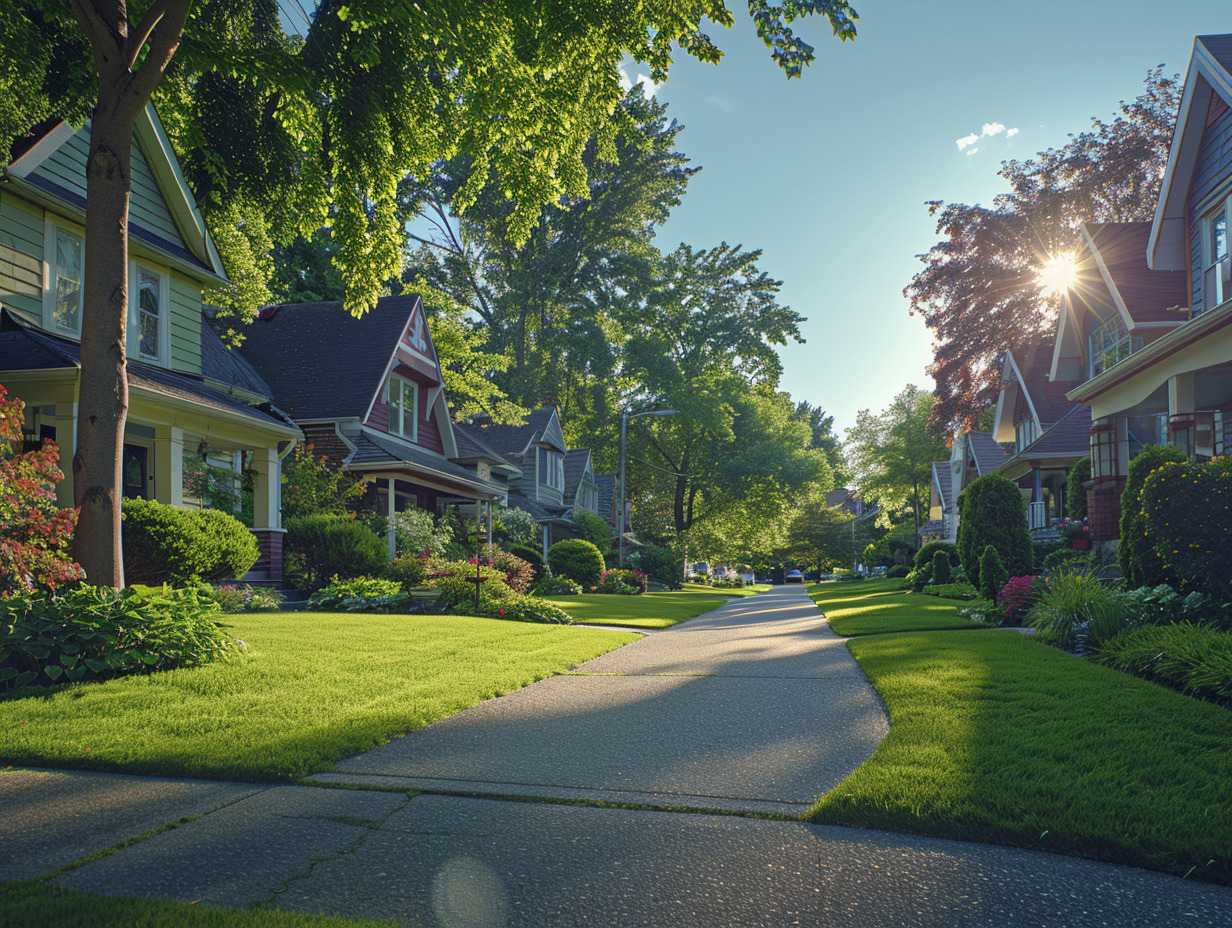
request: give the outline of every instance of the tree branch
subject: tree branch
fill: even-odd
[[[129,86],[130,98],[142,106],[148,101],[162,78],[179,44],[188,13],[191,0],[160,0],[154,5],[163,7],[162,15],[149,28],[149,52],[139,68],[134,74]],[[140,52],[138,47],[133,53],[133,61]]]
[[[110,71],[114,65],[110,55],[121,52],[120,16],[120,6],[118,2],[111,3],[105,11],[99,8],[99,0],[69,0],[72,10],[94,54],[96,67],[100,75]]]
[[[157,0],[147,11],[134,31],[130,32],[125,43],[125,66],[129,71],[134,68],[141,51],[153,31],[166,13],[167,7],[167,0]]]

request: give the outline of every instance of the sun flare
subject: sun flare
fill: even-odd
[[[1077,269],[1075,255],[1071,253],[1063,253],[1049,257],[1040,267],[1037,272],[1037,280],[1042,290],[1049,296],[1060,296],[1073,287],[1077,276]]]

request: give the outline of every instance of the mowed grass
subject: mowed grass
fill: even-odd
[[[631,633],[455,616],[390,616],[306,612],[236,615],[230,632],[248,643],[248,653],[229,662],[95,683],[26,690],[0,699],[0,763],[252,781],[283,781],[330,769],[335,761],[561,671],[637,638]]]
[[[969,630],[855,637],[847,645],[885,702],[891,722],[890,734],[868,761],[838,787],[822,797],[809,816],[811,821],[1006,844],[1152,868],[1192,878],[1232,884],[1232,712],[1068,655],[1012,632]]]
[[[772,584],[758,584],[737,588],[724,588],[716,589],[705,584],[685,582],[682,585],[682,591],[703,593],[713,596],[725,596],[733,598],[739,598],[751,596],[757,593],[768,591],[772,588]]]
[[[140,928],[388,928],[388,922],[353,921],[330,917],[263,910],[244,910],[195,905],[162,899],[135,899],[106,897],[73,891],[36,882],[0,883],[0,928]]]
[[[569,613],[576,622],[634,628],[660,629],[669,627],[725,605],[730,599],[720,597],[709,591],[705,594],[689,591],[676,592],[656,592],[639,595],[589,594],[553,598],[548,600]]]
[[[959,603],[907,592],[903,580],[872,580],[857,582],[838,582],[830,581],[808,585],[809,595],[824,612],[833,631],[843,637],[893,632],[941,629],[972,629],[972,623],[958,614]]]

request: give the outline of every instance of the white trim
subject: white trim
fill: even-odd
[[[85,239],[84,230],[79,225],[45,215],[44,224],[43,268],[42,283],[43,287],[42,302],[42,327],[47,333],[80,341],[84,304]],[[57,328],[54,321],[56,306],[56,283],[58,256],[56,237],[57,230],[64,230],[81,240],[81,273],[78,315],[78,328],[74,333]]]
[[[398,403],[401,415],[400,429],[394,432],[391,412],[393,404],[391,395],[387,403],[387,426],[386,431],[407,440],[412,444],[418,444],[417,437],[418,423],[419,393],[420,385],[409,379],[395,373],[390,373],[388,380],[391,392],[395,380],[401,385],[410,388],[412,399],[410,412],[411,416],[411,428],[409,436],[404,430],[407,409],[406,398],[407,394],[405,390],[401,391]]]
[[[1037,413],[1026,385],[1012,352],[1007,352],[1007,360],[1013,369],[1023,395],[1027,402],[1032,417],[1038,430],[1042,432],[1042,424]]]
[[[1067,333],[1067,324],[1072,319],[1072,324],[1077,325],[1077,320],[1073,318],[1075,312],[1068,291],[1062,297],[1062,305],[1058,320],[1057,331],[1054,338],[1054,347],[1052,360],[1049,371],[1049,381],[1056,382],[1064,338]],[[1085,226],[1083,230],[1085,235]]]
[[[51,155],[76,134],[77,130],[66,122],[61,122],[46,134],[19,158],[12,162],[6,170],[14,176],[24,179],[35,170]]]
[[[1132,331],[1135,326],[1135,322],[1129,312],[1126,305],[1117,288],[1108,268],[1101,255],[1092,237],[1084,224],[1081,228],[1082,234],[1088,243],[1089,249],[1107,289],[1112,297],[1115,307],[1119,312],[1126,327],[1127,331]]]
[[[126,353],[131,360],[163,367],[170,367],[170,269],[132,258],[129,263],[128,315],[128,342]],[[159,277],[158,348],[158,356],[154,358],[142,356],[139,347],[140,298],[139,285],[141,269]]]

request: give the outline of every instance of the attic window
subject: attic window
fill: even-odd
[[[1128,357],[1135,350],[1141,349],[1141,338],[1132,338],[1120,316],[1115,314],[1110,320],[1092,329],[1089,338],[1090,377],[1094,377]]]
[[[1229,279],[1232,268],[1229,261],[1227,218],[1227,201],[1203,218],[1203,296],[1201,307],[1203,311],[1212,309],[1222,303],[1232,295]]]
[[[45,327],[54,332],[80,338],[83,288],[84,238],[74,232],[48,222],[48,239],[52,244],[48,265],[49,280],[44,299]]]
[[[389,385],[389,399],[388,406],[389,418],[388,429],[391,433],[405,437],[414,443],[417,439],[416,419],[418,385],[397,375],[391,375]]]

